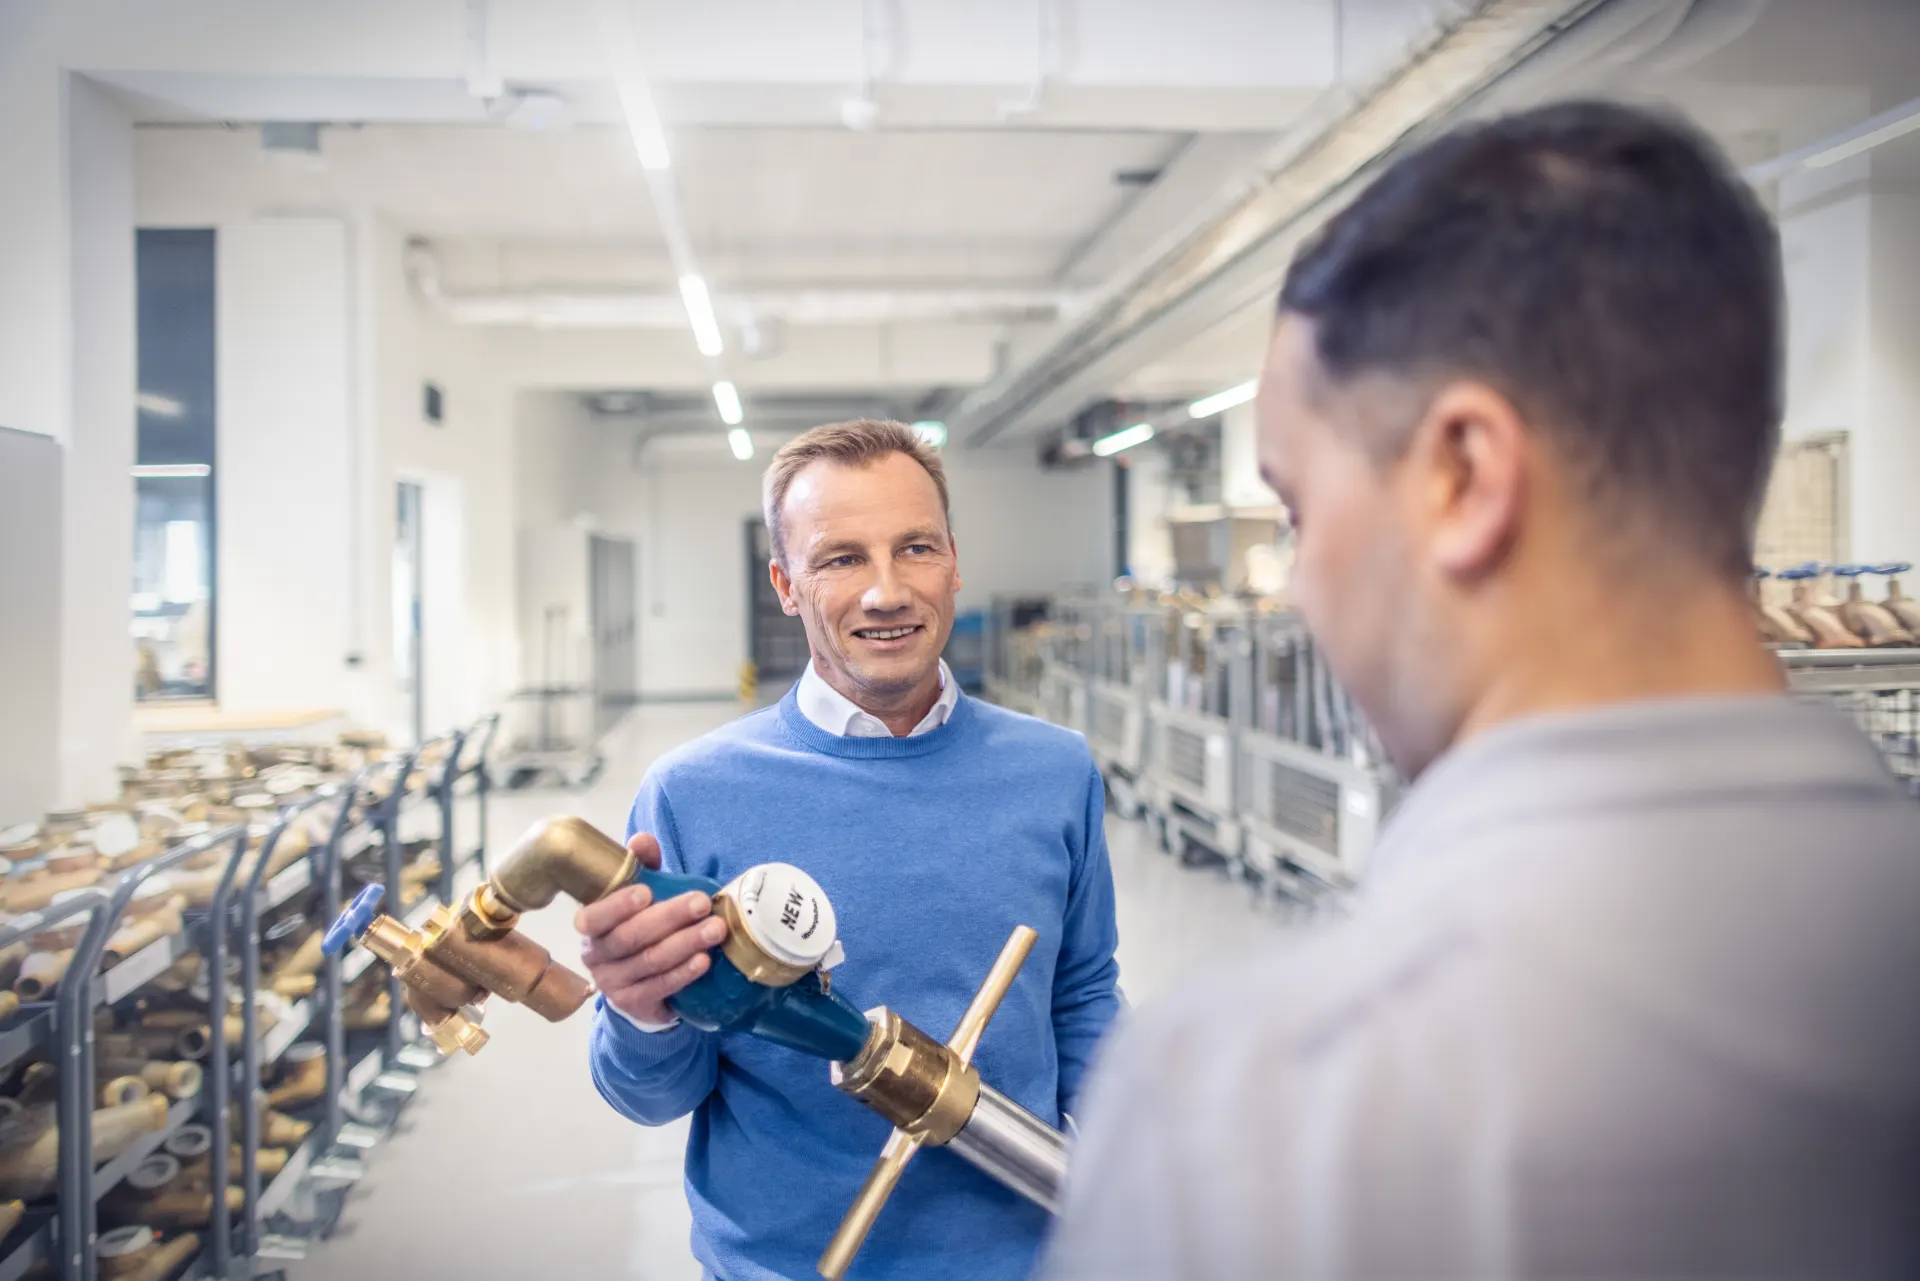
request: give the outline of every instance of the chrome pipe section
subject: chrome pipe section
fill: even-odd
[[[973,1111],[966,1124],[945,1146],[991,1177],[1054,1214],[1059,1214],[1069,1149],[1068,1137],[983,1082]]]

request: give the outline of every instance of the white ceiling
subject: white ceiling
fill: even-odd
[[[975,0],[807,0],[641,0],[636,9],[674,158],[672,181],[688,235],[716,294],[772,287],[1060,286],[1086,292],[1126,277],[1224,189],[1248,182],[1283,131],[1339,83],[1354,83],[1463,0]],[[648,187],[615,110],[584,0],[491,0],[490,33],[479,55],[465,40],[466,0],[339,0],[325,7],[285,0],[175,0],[165,12],[143,0],[67,0],[86,48],[68,60],[123,92],[145,122],[137,143],[140,218],[149,225],[192,225],[277,211],[375,213],[404,233],[433,239],[448,290],[668,287],[674,274]],[[1671,101],[1694,113],[1749,162],[1920,94],[1920,0],[1697,0],[1667,44],[1566,78],[1561,93],[1600,89]],[[1266,304],[1239,306],[1201,333],[1180,333],[1110,391],[1152,397],[1207,392],[1252,373],[1269,319]],[[471,90],[476,71],[563,95],[573,127],[533,134],[500,125]],[[327,120],[319,168],[265,157],[254,121]],[[881,127],[858,133],[840,124],[841,103],[869,76]],[[1875,166],[1920,180],[1920,137],[1885,150]],[[767,392],[788,360],[743,371],[743,386]],[[955,368],[981,367],[979,325],[954,333],[968,354]],[[1125,170],[1163,171],[1148,188],[1115,183]],[[1028,325],[1003,330],[1024,351],[1038,332]],[[1044,37],[1033,22],[1042,10],[1066,16]],[[891,15],[863,30],[864,13]]]

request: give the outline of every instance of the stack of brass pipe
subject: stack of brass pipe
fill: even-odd
[[[38,1104],[24,1110],[0,1131],[0,1197],[31,1200],[52,1193],[58,1170],[58,1128],[53,1105]],[[144,1135],[164,1130],[168,1117],[167,1099],[151,1094],[133,1102],[95,1109],[92,1120],[93,1161],[97,1165],[114,1159]]]
[[[72,959],[74,950],[87,926],[86,916],[68,917],[54,927],[29,936],[27,953],[20,958],[11,990],[19,1002],[32,1002],[51,1000]]]
[[[268,1103],[275,1108],[294,1106],[321,1098],[325,1094],[327,1076],[326,1048],[318,1042],[299,1042],[288,1049],[279,1066],[278,1078],[268,1094]]]
[[[323,931],[310,928],[297,944],[286,950],[275,959],[268,974],[267,984],[273,991],[291,1000],[311,995],[316,986],[317,976],[324,959],[322,951]]]
[[[200,1237],[194,1232],[178,1232],[163,1241],[148,1224],[131,1224],[101,1235],[96,1247],[96,1254],[101,1275],[114,1281],[168,1281],[177,1274],[200,1252]]]
[[[101,1201],[102,1217],[118,1225],[141,1225],[172,1230],[203,1228],[211,1220],[214,1208],[213,1192],[205,1180],[196,1182],[186,1176],[180,1159],[168,1153],[157,1153],[139,1165]],[[244,1190],[230,1185],[223,1192],[228,1211],[241,1212],[245,1207]]]

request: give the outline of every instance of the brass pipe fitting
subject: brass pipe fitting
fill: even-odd
[[[30,951],[27,941],[23,940],[0,949],[0,987],[11,988],[18,975],[20,966]]]
[[[52,1105],[29,1110],[18,1119],[18,1138],[12,1138],[0,1153],[0,1196],[32,1201],[51,1192],[57,1176],[59,1139]],[[166,1098],[151,1096],[133,1103],[96,1110],[93,1115],[92,1156],[96,1165],[111,1161],[143,1135],[165,1129],[168,1109]]]
[[[0,910],[15,913],[35,911],[48,907],[57,895],[71,889],[88,888],[98,883],[104,873],[93,867],[69,871],[57,871],[49,869],[9,878],[0,886]]]
[[[178,934],[184,927],[183,910],[186,904],[184,896],[177,896],[159,908],[129,921],[111,936],[102,955],[101,969],[110,969],[162,938]]]
[[[848,1064],[831,1066],[833,1084],[886,1118],[896,1128],[925,1144],[944,1145],[964,1126],[978,1099],[980,1084],[979,1072],[953,1051],[884,1007],[869,1014],[874,1026],[860,1054]]]
[[[256,1102],[259,1107],[260,1127],[260,1141],[263,1147],[297,1147],[313,1129],[313,1123],[299,1120],[266,1106],[264,1095],[256,1095]],[[230,1122],[235,1133],[239,1133],[244,1123],[244,1104],[234,1103],[230,1113]]]
[[[284,1060],[280,1080],[268,1094],[269,1106],[279,1107],[311,1101],[325,1095],[327,1068],[325,1047],[317,1042],[303,1042],[290,1047]]]
[[[25,1205],[23,1201],[18,1200],[0,1201],[0,1238],[4,1238],[18,1225],[24,1215]]]
[[[192,1232],[182,1232],[159,1244],[150,1228],[140,1224],[106,1234],[101,1237],[96,1250],[103,1275],[117,1281],[163,1281],[200,1252],[199,1236]]]
[[[494,869],[487,887],[495,905],[519,914],[546,906],[562,891],[582,904],[591,903],[632,880],[637,862],[628,850],[580,818],[567,816],[544,820],[532,826]]]
[[[310,995],[316,986],[315,977],[324,960],[322,949],[324,931],[312,930],[298,946],[275,966],[271,973],[269,984],[276,992],[291,999]]]
[[[471,984],[513,1003],[523,1004],[552,1023],[562,1021],[576,1012],[592,994],[589,981],[554,961],[548,951],[516,931],[509,931],[495,938],[473,939],[460,927],[450,911],[442,907],[431,916],[422,930],[425,952],[432,961]]]
[[[74,949],[68,948],[52,951],[36,951],[27,955],[22,962],[19,975],[13,986],[14,995],[22,1002],[47,1000],[64,975],[72,959]]]
[[[188,1098],[198,1094],[203,1080],[203,1070],[198,1063],[153,1060],[132,1056],[109,1056],[103,1053],[96,1058],[96,1075],[101,1078],[134,1077],[144,1081],[150,1092],[164,1094],[176,1100]]]
[[[10,1018],[19,1011],[21,1003],[17,994],[10,990],[0,991],[0,1021]]]
[[[124,1075],[109,1080],[99,1089],[100,1106],[107,1107],[136,1102],[151,1095],[151,1087],[141,1077]]]

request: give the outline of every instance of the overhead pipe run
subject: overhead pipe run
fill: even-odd
[[[1071,291],[1025,287],[950,287],[854,289],[766,289],[711,296],[702,281],[698,289],[703,311],[701,328],[716,322],[732,329],[765,328],[770,321],[783,325],[840,326],[919,322],[1016,322],[1051,321],[1075,315],[1085,304],[1085,295]],[[685,329],[691,308],[683,290],[498,290],[449,293],[442,284],[438,259],[429,242],[416,238],[406,247],[406,273],[417,294],[457,324],[585,329]],[[717,331],[702,341],[703,350],[718,337]]]
[[[1614,0],[1478,0],[1413,44],[1401,60],[1354,94],[1333,95],[1301,124],[1248,182],[1225,194],[1204,219],[1107,288],[1086,312],[1025,366],[979,389],[950,418],[950,427],[972,445],[982,445],[1016,425],[1067,411],[1065,385],[1210,285],[1216,285],[1258,250],[1299,225],[1356,178],[1411,137],[1441,121],[1588,16]]]

